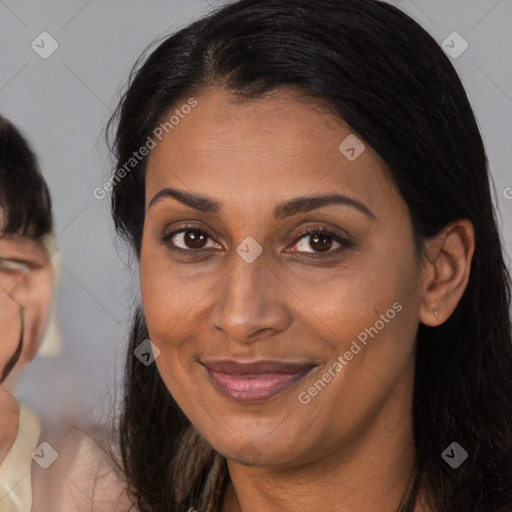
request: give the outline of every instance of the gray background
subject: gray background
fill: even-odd
[[[22,374],[16,394],[48,421],[69,421],[75,424],[84,424],[102,418],[115,404],[115,384],[121,376],[132,303],[137,293],[136,270],[131,272],[125,264],[129,259],[122,245],[114,246],[112,226],[108,214],[108,197],[102,201],[94,198],[93,190],[104,182],[110,168],[110,160],[101,133],[135,60],[151,41],[184,25],[222,2],[201,0],[88,0],[0,0],[0,112],[14,122],[33,144],[53,196],[57,234],[63,265],[62,277],[58,293],[58,313],[64,344],[64,354],[56,359],[37,358]],[[512,190],[511,158],[512,108],[512,76],[508,49],[512,48],[512,0],[392,0],[394,4],[416,19],[440,44],[455,30],[469,43],[468,49],[453,62],[461,77],[473,106],[484,138],[497,194],[496,198],[508,252],[512,249]],[[49,32],[60,46],[46,61],[33,51],[30,44],[43,31]]]

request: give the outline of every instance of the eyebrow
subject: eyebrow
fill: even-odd
[[[322,194],[324,195],[296,197],[278,205],[274,208],[273,215],[275,219],[280,220],[301,213],[306,213],[326,206],[335,204],[353,207],[371,219],[376,219],[373,213],[361,202],[355,199],[339,194]],[[151,200],[149,204],[148,209],[164,198],[169,197],[173,198],[190,207],[203,212],[218,214],[222,212],[222,205],[218,201],[199,194],[184,191],[171,188],[164,188],[157,193]]]
[[[12,249],[0,247],[0,260],[18,263],[22,265],[26,265],[42,267],[49,263],[50,258],[40,241],[27,237],[20,238],[3,238],[3,241],[8,244],[12,244]],[[11,251],[15,253],[12,257],[6,257],[2,254],[7,250],[8,255]]]

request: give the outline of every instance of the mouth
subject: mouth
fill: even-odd
[[[231,360],[217,360],[215,361],[202,361],[201,363],[205,368],[210,382],[215,389],[226,397],[238,402],[261,402],[287,390],[307,376],[318,365],[311,363],[297,363],[277,361],[259,361],[248,363],[242,363]]]

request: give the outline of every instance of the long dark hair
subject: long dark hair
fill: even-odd
[[[139,257],[143,232],[146,158],[120,178],[119,170],[153,133],[165,113],[207,85],[223,87],[245,102],[281,87],[291,87],[327,105],[348,124],[355,133],[379,154],[410,210],[419,256],[425,241],[455,219],[467,218],[474,224],[476,243],[469,284],[453,315],[439,327],[418,326],[413,411],[415,446],[419,455],[421,484],[428,496],[430,508],[437,512],[512,511],[512,355],[510,309],[510,283],[494,209],[484,147],[469,101],[454,68],[434,39],[411,18],[387,3],[374,0],[241,0],[223,7],[165,39],[151,54],[135,65],[126,92],[109,124],[116,167],[111,208],[116,229]],[[219,511],[229,477],[226,460],[204,441],[182,412],[164,385],[155,365],[145,366],[134,357],[134,348],[149,336],[141,308],[135,314],[128,350],[123,411],[119,426],[122,460],[130,490],[141,512],[201,510]],[[470,454],[458,469],[452,469],[441,457],[443,450],[455,440]],[[412,509],[416,498],[412,492],[406,505]]]

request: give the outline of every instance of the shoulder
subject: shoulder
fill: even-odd
[[[89,433],[75,428],[56,441],[49,443],[55,461],[47,468],[37,471],[36,480],[39,491],[39,500],[35,498],[35,503],[39,502],[45,504],[44,510],[48,509],[54,512],[65,511],[89,511],[96,508],[105,512],[137,512],[127,494],[125,482],[121,472],[116,463],[117,455],[116,445],[103,443],[93,438]]]
[[[0,462],[0,510],[30,510],[32,499],[32,491],[30,475],[32,458],[31,456],[38,443],[41,431],[40,424],[37,418],[32,411],[22,403],[18,404],[14,401],[16,407],[7,411],[18,415],[18,421],[15,425],[17,432],[14,442],[4,460]],[[7,419],[12,421],[8,414],[4,414]],[[2,412],[7,410],[3,407]]]

